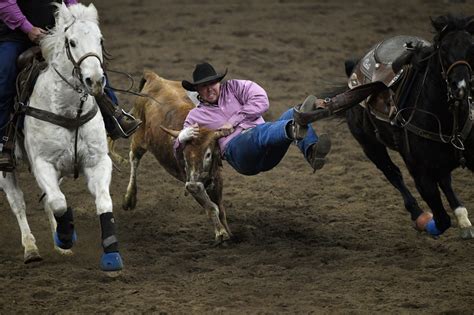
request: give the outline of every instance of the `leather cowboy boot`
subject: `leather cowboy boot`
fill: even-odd
[[[15,128],[14,123],[10,122],[6,136],[4,136],[2,140],[6,142],[3,143],[2,151],[0,151],[0,171],[7,172],[12,172],[16,166],[14,154],[15,140],[14,142],[15,136]]]
[[[290,138],[297,141],[303,139],[306,135],[308,128],[308,124],[302,123],[295,117],[297,111],[300,113],[307,113],[313,111],[317,98],[313,95],[309,95],[299,107],[294,109],[293,114],[294,119],[291,126]]]
[[[103,114],[106,128],[108,134],[111,139],[115,140],[121,137],[126,138],[133,134],[142,123],[142,121],[133,117],[133,116],[121,109],[104,93],[103,95],[95,97],[102,114]]]
[[[313,174],[317,170],[321,169],[324,165],[326,161],[326,155],[330,152],[331,148],[331,142],[330,138],[328,134],[321,134],[318,138],[318,142],[309,147],[306,159],[313,169]]]

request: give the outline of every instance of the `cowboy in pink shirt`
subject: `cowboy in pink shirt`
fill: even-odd
[[[179,152],[187,142],[199,134],[199,127],[205,127],[211,129],[228,129],[231,134],[219,140],[219,147],[222,155],[235,170],[244,175],[251,175],[270,170],[278,164],[286,153],[291,143],[295,142],[314,170],[322,168],[331,146],[329,137],[325,135],[317,136],[311,125],[298,125],[293,118],[293,108],[288,110],[275,122],[265,122],[262,116],[269,108],[269,101],[265,90],[255,82],[244,80],[230,80],[221,82],[227,72],[219,75],[209,63],[197,64],[193,74],[193,82],[182,80],[182,86],[189,91],[197,91],[200,102],[196,107],[190,111],[184,123],[183,128],[175,142],[175,150]],[[307,98],[299,110],[304,112],[312,110],[316,99],[312,96]]]

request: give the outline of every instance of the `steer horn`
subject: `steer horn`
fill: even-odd
[[[298,107],[294,107],[294,119],[298,124],[305,125],[321,119],[326,118],[338,112],[346,110],[358,104],[368,97],[383,90],[387,89],[387,86],[382,82],[378,81],[358,86],[352,89],[325,100],[326,107],[322,109],[318,109],[308,112],[300,112]]]
[[[169,129],[161,125],[160,124],[160,128],[165,132],[172,136],[172,137],[177,138],[180,132],[181,131],[170,129]]]

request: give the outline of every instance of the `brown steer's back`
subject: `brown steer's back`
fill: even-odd
[[[151,152],[159,162],[168,172],[181,181],[185,180],[176,160],[174,156],[174,152],[173,147],[175,139],[160,128],[161,125],[167,128],[177,130],[181,130],[188,112],[195,107],[178,81],[166,80],[150,70],[145,70],[143,78],[145,82],[141,92],[150,96],[150,98],[142,97],[138,97],[133,108],[133,114],[143,121],[143,126],[132,136],[131,143],[132,148],[142,148]]]

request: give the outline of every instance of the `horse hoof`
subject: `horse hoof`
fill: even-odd
[[[425,227],[426,232],[431,235],[435,237],[436,237],[442,234],[442,233],[436,226],[434,219],[432,219],[428,221]]]
[[[72,239],[70,241],[64,242],[60,240],[58,235],[56,231],[54,234],[54,241],[56,246],[62,249],[66,250],[70,249],[77,240],[77,235],[75,231],[74,231],[72,235]]]
[[[460,235],[462,239],[473,239],[474,237],[474,227],[470,226],[472,227],[462,228],[460,231]]]
[[[101,258],[100,268],[104,271],[118,271],[123,269],[123,264],[121,256],[118,252],[114,252],[110,253],[104,253]]]
[[[72,250],[70,249],[63,249],[59,247],[55,246],[54,247],[54,248],[60,255],[65,256],[72,256],[74,254]]]
[[[37,262],[42,261],[42,257],[40,255],[38,251],[30,251],[32,252],[25,253],[24,258],[24,263],[27,264],[34,262]]]
[[[424,231],[427,224],[431,219],[432,221],[433,216],[431,213],[427,212],[423,212],[423,213],[419,215],[417,219],[415,221],[415,228],[419,231]]]

